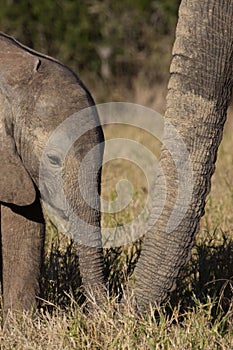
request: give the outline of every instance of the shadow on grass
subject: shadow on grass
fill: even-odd
[[[232,306],[233,294],[233,241],[222,232],[222,236],[221,243],[216,244],[215,233],[211,236],[207,233],[206,239],[202,242],[196,244],[190,261],[183,271],[181,277],[178,281],[176,290],[170,295],[171,306],[173,307],[180,304],[181,312],[196,306],[197,302],[208,305],[211,299],[215,306],[212,309],[212,315],[214,319],[227,313]]]
[[[129,244],[121,247],[106,249],[104,251],[104,262],[105,276],[110,296],[112,295],[116,296],[117,295],[121,298],[123,293],[126,288],[126,284],[128,284],[129,280],[133,273],[139,258],[141,250],[142,242],[141,238],[132,244]]]
[[[211,234],[207,232],[205,238],[202,242],[198,242],[193,250],[191,260],[185,268],[177,282],[177,289],[170,295],[169,302],[169,306],[165,308],[168,315],[178,304],[180,309],[181,314],[190,309],[195,308],[197,304],[208,305],[211,301],[214,305],[212,308],[212,313],[213,319],[223,316],[228,311],[232,304],[233,288],[233,241],[223,233],[221,233],[221,240],[216,240],[215,233]],[[65,242],[61,235],[56,235],[47,249],[42,278],[42,298],[48,301],[47,305],[48,309],[53,308],[55,304],[61,307],[68,307],[73,299],[81,305],[85,299],[82,292],[81,283],[81,277],[79,271],[78,257],[73,243],[67,240]],[[109,294],[121,297],[127,282],[132,275],[140,254],[141,246],[141,241],[138,241],[133,244],[118,248],[106,249],[104,252],[104,265],[105,273]]]
[[[74,243],[66,238],[54,228],[46,236],[52,236],[46,244],[44,261],[42,270],[41,287],[41,300],[38,305],[51,311],[57,304],[60,307],[68,307],[73,299],[81,305],[85,300],[82,288],[82,279],[79,270],[79,262]],[[104,249],[104,272],[108,290],[110,296],[117,296],[121,297],[124,289],[129,278],[131,276],[136,265],[141,247],[141,240],[131,245],[116,248]]]
[[[82,304],[84,300],[80,287],[81,287],[81,275],[80,277],[78,258],[75,248],[74,243],[63,237],[57,233],[55,237],[53,237],[52,241],[46,251],[42,270],[41,285],[41,297],[40,306],[46,307],[47,310],[53,309],[54,306],[59,305],[59,307],[66,307],[70,305],[72,298]]]

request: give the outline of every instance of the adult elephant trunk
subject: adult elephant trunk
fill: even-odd
[[[161,303],[175,286],[175,281],[181,269],[188,260],[201,217],[204,213],[205,200],[210,188],[210,180],[215,168],[215,163],[218,147],[220,143],[227,110],[232,91],[233,43],[233,28],[232,24],[233,12],[233,1],[229,0],[219,3],[213,0],[197,0],[189,1],[185,0],[181,3],[171,66],[170,70],[171,74],[168,89],[164,143],[161,154],[160,161],[163,176],[158,175],[157,182],[158,193],[154,201],[151,218],[155,218],[161,212],[156,224],[152,225],[146,235],[141,255],[136,268],[136,288],[135,292],[138,304],[142,309],[150,303]],[[178,224],[170,222],[179,190],[185,183],[186,174],[184,174],[184,183],[180,184],[177,174],[186,168],[187,159],[176,151],[179,147],[172,131],[171,123],[175,128],[187,147],[192,166],[192,183],[186,184],[192,188],[190,203],[182,201],[182,193],[177,207],[175,219]],[[160,196],[166,198],[162,213]],[[179,169],[175,169],[178,163]],[[173,149],[172,154],[168,151]]]

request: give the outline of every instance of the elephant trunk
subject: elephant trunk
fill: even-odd
[[[105,292],[104,287],[104,274],[103,253],[101,236],[100,223],[100,209],[96,210],[92,208],[86,203],[82,199],[79,204],[81,204],[79,213],[78,214],[78,219],[79,223],[78,228],[78,237],[75,238],[79,262],[80,271],[82,278],[82,282],[85,290],[85,294],[93,301],[100,303],[102,299]],[[94,193],[90,192],[90,196],[93,194]],[[95,196],[97,192],[97,188],[95,194]]]
[[[163,175],[158,175],[156,185],[157,190],[151,215],[151,221],[149,230],[146,234],[142,251],[136,269],[136,288],[135,292],[138,304],[141,309],[149,303],[161,303],[167,295],[175,286],[175,281],[181,269],[188,260],[201,217],[204,213],[205,200],[210,188],[210,180],[214,170],[218,147],[222,137],[222,133],[232,89],[233,29],[232,25],[233,11],[233,2],[229,1],[219,4],[212,0],[196,1],[183,1],[180,7],[179,19],[177,27],[176,38],[173,50],[173,58],[170,70],[171,74],[168,89],[165,129],[164,134],[164,145],[161,152],[160,163]],[[171,124],[184,142],[190,159],[179,153],[179,148]],[[186,164],[191,160],[192,172],[188,175]],[[185,200],[185,192],[191,188],[190,201]],[[161,211],[161,198],[165,198],[164,206]],[[159,217],[155,224],[152,220]]]
[[[101,220],[100,199],[101,170],[103,150],[103,144],[104,138],[100,127],[88,130],[74,145],[73,150],[71,150],[70,155],[64,168],[64,172],[68,173],[68,181],[65,181],[65,190],[71,211],[70,212],[69,219],[71,224],[70,229],[70,235],[76,243],[77,251],[79,259],[79,264],[83,285],[87,296],[97,301],[101,301],[104,293],[104,273],[102,241],[100,224]]]
[[[80,272],[82,276],[82,280],[85,291],[85,295],[93,301],[101,302],[104,292],[105,294],[104,286],[103,261],[103,251],[101,247],[92,247],[77,245],[77,250],[79,258]]]

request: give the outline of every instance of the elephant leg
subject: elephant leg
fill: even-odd
[[[41,260],[44,238],[44,221],[39,200],[38,198],[32,205],[23,207],[1,205],[1,233],[2,255],[2,278],[3,300],[3,312],[5,320],[9,310],[14,311],[32,310],[35,305],[35,299],[39,292],[39,282],[41,266]]]

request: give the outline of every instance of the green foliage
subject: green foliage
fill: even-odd
[[[71,0],[21,0],[0,0],[0,27],[2,31],[14,36],[25,44],[37,50],[58,58],[79,71],[89,72],[104,79],[127,77],[128,81],[139,74],[148,79],[162,78],[161,74],[161,55],[165,55],[163,45],[167,47],[163,39],[172,40],[177,16],[178,0],[125,0],[121,1],[103,0],[81,0],[77,1]]]

